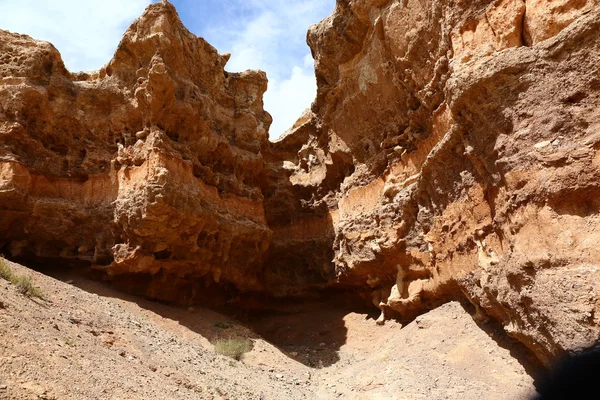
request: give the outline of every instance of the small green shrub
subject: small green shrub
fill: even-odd
[[[0,257],[0,277],[10,282],[12,282],[17,278],[16,276],[8,264],[4,259]]]
[[[24,275],[22,276],[16,275],[9,265],[4,259],[0,257],[0,277],[10,282],[15,285],[19,293],[29,297],[35,297],[44,300],[44,295],[42,291],[38,288],[33,285],[30,277]]]
[[[43,292],[38,288],[33,285],[30,277],[26,276],[19,276],[14,283],[16,285],[17,289],[20,293],[29,297],[35,297],[40,299],[44,299]]]
[[[252,350],[253,345],[251,340],[247,338],[237,337],[239,338],[218,339],[214,344],[214,348],[216,352],[225,356],[232,358],[236,360],[241,360],[244,354]]]

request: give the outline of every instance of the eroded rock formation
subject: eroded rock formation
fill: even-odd
[[[257,278],[271,237],[264,215],[260,185],[264,167],[260,151],[267,141],[271,117],[263,110],[262,96],[268,86],[264,72],[226,73],[223,68],[228,58],[184,28],[170,3],[153,4],[126,32],[113,59],[96,74],[72,74],[66,71],[56,49],[49,44],[3,31],[0,40],[2,87],[0,93],[1,172],[1,236],[7,256],[89,263],[104,269],[110,276],[144,273],[153,279],[128,279],[126,284],[142,286],[149,296],[185,302],[192,301],[204,288],[196,279],[208,277],[205,282],[227,282],[251,290],[262,290]]]
[[[481,317],[500,320],[508,333],[522,341],[547,365],[565,352],[596,343],[600,333],[598,317],[600,212],[600,9],[598,0],[464,0],[338,0],[334,14],[309,30],[308,39],[315,61],[319,94],[311,108],[285,137],[272,144],[266,138],[271,119],[261,105],[267,82],[264,73],[229,74],[223,69],[228,58],[185,30],[169,2],[155,3],[129,28],[112,61],[96,74],[69,74],[52,45],[6,32],[0,32],[0,171],[0,243],[7,256],[89,264],[132,289],[153,297],[187,303],[220,293],[227,299],[245,291],[277,296],[301,296],[319,290],[348,290],[383,310],[382,318],[409,319],[450,299],[465,299],[475,305]]]

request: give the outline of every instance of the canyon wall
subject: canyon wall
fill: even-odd
[[[351,0],[338,0],[334,14],[309,30],[308,39],[315,61],[318,92],[314,104],[285,136],[273,143],[267,141],[270,116],[263,110],[262,96],[268,84],[263,72],[228,73],[224,69],[227,58],[183,27],[169,2],[154,3],[126,33],[113,59],[96,74],[69,73],[52,45],[2,31],[0,42],[0,248],[8,257],[91,266],[124,287],[151,297],[189,304],[198,301],[230,301],[243,292],[271,296],[304,296],[329,289],[357,295],[382,310],[382,318],[409,319],[454,298],[472,303],[479,317],[499,320],[509,334],[526,344],[546,366],[568,351],[591,345],[599,338],[600,194],[600,1],[596,0]]]
[[[339,1],[333,15],[310,30],[307,38],[314,54],[319,89],[310,120],[282,142],[290,142],[303,135],[290,179],[297,186],[314,188],[304,200],[316,209],[326,207],[333,222],[332,249],[338,283],[364,290],[387,316],[409,318],[454,296],[469,298],[483,318],[490,316],[502,322],[508,333],[527,344],[546,365],[567,350],[586,346],[598,341],[598,294],[599,262],[600,157],[599,104],[600,7],[598,1],[405,1]]]
[[[219,55],[214,48],[185,29],[171,3],[154,4],[127,30],[112,60],[97,73],[68,73],[53,45],[4,31],[0,33],[0,78],[0,161],[0,235],[5,255],[18,258],[93,266],[111,276],[122,276],[121,282],[130,289],[143,290],[148,296],[183,302],[194,301],[216,283],[237,284],[249,290],[263,290],[258,277],[272,233],[266,223],[260,184],[264,169],[260,150],[266,145],[271,117],[263,110],[262,97],[268,86],[265,73],[254,71],[231,75],[223,70],[229,55]]]

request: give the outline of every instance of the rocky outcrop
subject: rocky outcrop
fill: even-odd
[[[595,245],[598,237],[599,187],[598,76],[600,10],[597,1],[567,1],[545,2],[515,0],[466,2],[380,1],[338,1],[335,14],[309,30],[308,39],[315,58],[319,92],[312,109],[312,119],[273,147],[285,148],[293,198],[299,198],[302,210],[313,209],[315,213],[290,224],[305,235],[306,227],[324,243],[317,260],[313,257],[314,237],[305,238],[304,265],[319,264],[328,244],[334,265],[323,268],[337,284],[362,293],[383,310],[382,318],[408,319],[451,298],[466,298],[476,306],[480,317],[500,320],[508,333],[528,345],[547,366],[566,351],[587,346],[599,340],[597,287],[600,255]],[[290,227],[272,226],[275,238],[282,238]],[[288,240],[287,248],[302,248]]]
[[[474,303],[479,318],[494,318],[548,365],[564,353],[600,340],[598,311],[600,179],[600,71],[600,10],[598,0],[489,0],[467,1],[429,0],[338,0],[335,12],[307,33],[317,69],[318,94],[314,103],[287,135],[273,144],[266,139],[271,117],[261,107],[267,80],[261,72],[230,74],[223,69],[228,58],[186,31],[169,2],[154,3],[126,33],[112,61],[96,74],[68,73],[52,45],[6,32],[0,33],[0,161],[0,247],[11,257],[91,265],[126,288],[157,298],[181,302],[230,300],[242,292],[275,296],[305,296],[320,290],[344,290],[382,309],[382,318],[410,319],[453,298]]]
[[[171,3],[155,3],[127,30],[112,60],[96,74],[69,74],[53,45],[3,31],[0,35],[0,78],[0,131],[1,143],[0,238],[4,253],[17,258],[90,264],[112,276],[130,277],[120,282],[153,297],[188,302],[202,296],[208,286],[222,281],[249,290],[262,290],[258,277],[271,236],[263,211],[260,178],[264,172],[261,150],[267,141],[271,118],[263,109],[262,96],[268,86],[265,73],[252,71],[234,75],[223,71],[229,55],[221,55],[205,41],[184,29]]]

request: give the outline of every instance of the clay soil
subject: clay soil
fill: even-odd
[[[12,284],[0,278],[0,399],[337,399],[528,399],[535,393],[534,379],[536,368],[519,345],[502,334],[500,328],[488,323],[476,323],[470,312],[457,303],[449,303],[403,326],[393,321],[379,327],[369,310],[350,309],[333,301],[293,302],[279,305],[278,309],[260,313],[236,312],[226,314],[203,308],[186,309],[123,294],[100,282],[96,282],[66,270],[46,271],[47,275],[10,263],[15,272],[31,276],[46,296],[46,301],[30,299],[20,294]],[[250,338],[254,346],[239,361],[217,354],[213,345],[220,338]]]

